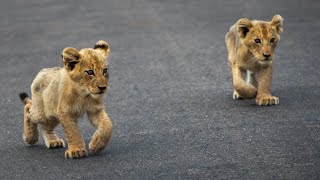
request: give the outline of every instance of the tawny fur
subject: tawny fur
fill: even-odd
[[[272,105],[280,103],[278,97],[271,95],[270,90],[272,75],[272,64],[274,53],[277,43],[280,39],[280,34],[283,30],[283,18],[279,15],[275,15],[270,22],[255,20],[250,21],[249,19],[245,18],[240,19],[232,26],[230,28],[226,35],[225,40],[228,52],[228,58],[233,80],[233,86],[234,90],[233,99],[252,98],[256,98],[256,103],[259,105]]]
[[[59,148],[64,147],[64,141],[55,134],[54,129],[60,122],[67,140],[68,148],[65,153],[66,158],[80,158],[87,155],[84,141],[77,127],[77,119],[81,117],[86,113],[90,122],[97,129],[93,136],[89,145],[89,149],[91,153],[97,153],[103,150],[110,140],[112,133],[112,123],[105,110],[103,99],[103,94],[107,91],[108,85],[108,73],[106,60],[110,51],[108,44],[104,41],[98,41],[94,48],[86,48],[79,51],[74,48],[69,47],[64,49],[62,53],[62,57],[64,68],[59,67],[44,69],[40,71],[34,80],[31,86],[32,96],[32,100],[28,97],[26,93],[21,93],[20,98],[25,103],[24,114],[24,128],[23,139],[27,144],[32,145],[36,143],[39,135],[38,126],[39,125],[47,148]]]

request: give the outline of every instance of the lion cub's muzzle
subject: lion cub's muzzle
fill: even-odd
[[[89,93],[90,91],[91,95],[101,95],[105,93],[106,91],[107,93],[108,88],[108,84],[98,84],[100,85],[95,85],[90,88],[89,89]]]
[[[265,59],[263,60],[271,60],[271,54],[263,54],[263,55]]]
[[[271,54],[264,54],[260,55],[258,59],[263,62],[269,62],[273,60],[273,55]]]
[[[107,90],[107,85],[99,85],[98,88],[100,91],[98,94],[102,94],[106,92]]]

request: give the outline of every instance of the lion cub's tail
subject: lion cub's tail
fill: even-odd
[[[28,95],[27,93],[23,92],[19,94],[19,96],[22,102],[25,104],[31,103],[31,99]]]

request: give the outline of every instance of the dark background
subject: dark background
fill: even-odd
[[[0,3],[0,99],[1,103],[0,114],[0,179],[210,179],[320,179],[320,173],[320,73],[319,69],[320,43],[320,1],[313,0],[216,0],[122,0],[94,1],[84,0],[72,2],[37,0],[7,0]],[[23,106],[18,97],[18,93],[22,91],[30,92],[30,84],[39,70],[49,67],[62,66],[60,54],[65,47],[71,46],[79,49],[92,46],[100,39],[106,40],[111,46],[110,67],[110,91],[105,97],[108,113],[112,119],[114,127],[113,137],[107,148],[99,155],[77,160],[64,160],[65,148],[56,150],[46,149],[42,137],[35,147],[27,147],[22,140],[23,124]],[[284,31],[277,49],[274,63],[273,94],[280,98],[280,106],[256,107],[254,100],[236,101],[232,99],[232,88],[224,37],[229,27],[242,17],[253,19],[271,20],[274,14],[280,14],[284,19]],[[79,122],[79,126],[87,145],[95,130],[84,116]],[[58,134],[64,138],[59,125]]]

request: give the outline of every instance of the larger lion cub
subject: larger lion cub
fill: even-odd
[[[86,156],[85,143],[78,129],[77,123],[77,119],[86,113],[90,122],[97,129],[93,136],[89,145],[89,149],[91,153],[97,153],[103,150],[109,142],[112,132],[112,123],[105,110],[103,99],[103,94],[108,90],[108,79],[109,75],[106,60],[110,51],[108,44],[104,41],[98,41],[94,48],[86,48],[79,51],[71,47],[65,48],[62,53],[63,68],[58,67],[45,69],[40,71],[34,80],[31,86],[32,96],[32,101],[26,93],[21,93],[20,98],[25,103],[24,114],[24,127],[23,138],[26,143],[32,145],[38,141],[39,132],[37,127],[39,124],[47,148],[59,148],[64,147],[64,141],[55,134],[54,129],[59,123],[61,123],[67,142],[68,148],[65,152],[66,158],[80,158]]]
[[[250,21],[249,19],[245,18],[239,19],[230,29],[226,35],[225,39],[228,52],[228,58],[232,73],[234,90],[233,97],[234,99],[247,98],[256,98],[256,103],[259,105],[272,105],[280,103],[278,97],[272,96],[270,92],[270,88],[272,76],[272,62],[276,46],[280,39],[280,34],[283,30],[283,18],[279,15],[275,15],[270,22],[255,20]]]

